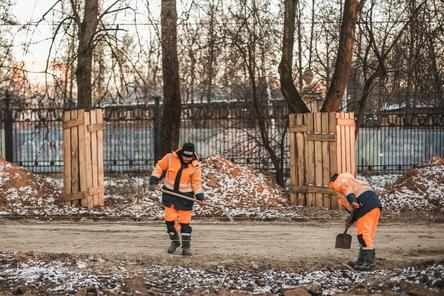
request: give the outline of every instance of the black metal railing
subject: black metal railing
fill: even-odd
[[[366,114],[357,136],[357,168],[359,172],[402,172],[434,156],[444,156],[444,115],[436,112],[416,113],[412,114],[390,113]],[[188,141],[194,142],[202,159],[219,154],[237,163],[248,164],[262,170],[274,170],[267,151],[261,144],[261,137],[254,108],[244,103],[222,103],[218,104],[204,104],[184,105],[180,133],[181,142]],[[35,172],[61,172],[63,168],[63,134],[62,127],[63,109],[13,109],[6,104],[7,108],[0,113],[0,152],[3,157]],[[138,106],[112,106],[104,107],[104,160],[105,172],[144,171],[151,169],[155,159],[159,159],[158,151],[159,137],[160,107],[157,100],[157,104]],[[267,123],[268,136],[271,140],[272,147],[281,158],[284,169],[288,172],[289,164],[289,152],[286,104],[282,101],[265,106],[262,110]]]
[[[364,123],[360,126],[356,144],[357,154],[357,168],[359,172],[402,172],[419,164],[429,159],[434,156],[444,156],[444,114],[437,112],[423,112],[419,111],[415,113],[404,114],[399,112],[395,113],[367,114],[364,117]]]

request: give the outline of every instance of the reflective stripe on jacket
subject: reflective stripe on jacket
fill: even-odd
[[[203,191],[201,185],[201,167],[196,154],[195,153],[191,163],[186,164],[181,161],[180,156],[181,151],[180,149],[174,152],[166,154],[156,165],[150,178],[150,184],[157,184],[160,178],[165,174],[163,187],[174,192],[182,194],[191,197],[200,198],[196,195],[201,194],[203,199]],[[169,207],[174,204],[174,207],[179,210],[191,211],[193,207],[194,202],[163,192],[162,197],[162,204]]]
[[[196,154],[191,163],[186,164],[182,168],[182,162],[178,154],[178,150],[174,152],[166,154],[161,160],[157,162],[156,166],[151,175],[159,179],[160,179],[165,171],[165,177],[163,182],[165,187],[171,190],[180,192],[181,193],[186,193],[193,192],[195,195],[203,192],[201,185],[201,167]]]

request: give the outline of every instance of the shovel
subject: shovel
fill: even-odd
[[[354,220],[353,219],[355,212],[355,208],[353,208],[347,220],[346,227],[344,233],[340,234],[337,235],[336,239],[335,248],[349,249],[351,248],[351,244],[352,236],[348,234],[347,233],[348,228],[354,223],[350,222]]]
[[[350,249],[351,247],[352,236],[349,234],[347,234],[347,231],[349,227],[348,225],[345,229],[344,233],[341,233],[336,236],[336,239],[335,248]]]
[[[199,203],[199,200],[174,192],[167,190],[163,189],[165,188],[160,188],[160,191],[177,197],[187,200]],[[205,202],[205,206],[206,205],[213,207],[216,207],[222,210],[222,211],[232,224],[233,220],[233,219],[231,216],[223,207],[219,206],[209,203]]]

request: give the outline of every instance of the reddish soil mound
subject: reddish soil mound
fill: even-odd
[[[434,157],[423,163],[416,168],[409,170],[394,182],[386,187],[387,191],[382,193],[383,202],[385,207],[395,212],[402,212],[406,210],[429,213],[431,215],[442,214],[444,211],[444,158]]]
[[[20,209],[29,208],[33,208],[37,209],[46,207],[48,203],[60,202],[62,193],[60,188],[53,185],[46,181],[45,177],[33,174],[25,169],[14,165],[0,158],[0,210],[15,210],[20,211]]]
[[[228,205],[239,208],[246,207],[259,207],[264,208],[280,206],[287,204],[287,199],[281,187],[274,183],[271,178],[249,167],[236,164],[228,160],[221,156],[216,156],[208,159],[203,163],[203,169],[204,189],[208,194],[209,199],[216,202],[222,200]]]

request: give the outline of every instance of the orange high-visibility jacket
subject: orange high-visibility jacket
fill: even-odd
[[[359,209],[355,211],[354,216],[352,220],[356,220],[374,208],[378,207],[382,209],[382,205],[377,195],[373,191],[367,182],[355,178],[349,173],[340,173],[334,182],[330,182],[329,187],[339,193],[338,203],[345,208],[349,212],[353,211],[352,210],[351,202],[356,201],[359,205]]]
[[[167,153],[161,160],[157,162],[156,166],[151,175],[159,180],[165,171],[164,186],[168,189],[185,193],[189,193],[193,192],[196,195],[203,192],[201,185],[201,167],[196,154],[191,163],[187,164],[185,168],[181,169],[182,163],[178,154],[180,149],[171,153]]]
[[[354,178],[352,174],[348,173],[342,173],[338,175],[335,181],[330,183],[328,187],[332,189],[346,197],[352,192],[356,197],[356,198],[364,192],[371,190],[370,186],[367,182]]]

